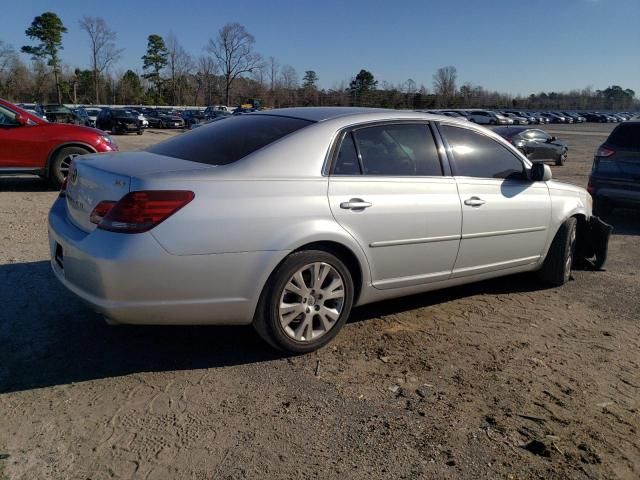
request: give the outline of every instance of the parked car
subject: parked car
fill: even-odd
[[[597,113],[592,112],[584,114],[584,116],[587,122],[603,123],[607,123],[608,121],[607,116]]]
[[[513,124],[518,125],[528,125],[529,123],[528,119],[526,117],[517,115],[512,113],[502,113],[502,115],[513,120]]]
[[[48,121],[52,123],[64,123],[80,125],[84,123],[71,109],[64,105],[58,104],[48,104],[43,106],[42,106],[44,114],[45,114]]]
[[[540,120],[535,116],[533,114],[521,111],[509,110],[507,110],[506,113],[510,113],[515,115],[519,117],[525,118],[529,123],[530,124],[539,124]]]
[[[102,130],[109,131],[115,135],[119,134],[134,133],[142,135],[144,131],[141,122],[138,120],[137,115],[128,110],[119,108],[111,108],[107,107],[102,109],[98,115],[96,122],[96,127]]]
[[[497,125],[512,124],[514,123],[513,119],[508,118],[502,115],[492,111],[482,110],[474,110],[470,112],[468,119],[472,122],[479,124]]]
[[[132,114],[136,116],[140,123],[143,128],[148,128],[149,126],[149,122],[144,113],[142,109],[133,107],[126,107],[125,109],[130,111]]]
[[[516,127],[498,127],[493,131],[501,136],[523,153],[528,159],[534,162],[543,161],[554,161],[556,166],[561,166],[565,164],[567,157],[568,147],[565,143],[560,141],[554,136],[550,135],[544,131],[539,129]]]
[[[540,115],[545,118],[547,119],[547,123],[558,124],[565,123],[564,118],[558,115],[548,112],[541,112]]]
[[[568,282],[574,262],[593,255],[599,265],[604,261],[609,228],[591,214],[591,197],[583,188],[551,180],[550,166],[530,163],[517,149],[487,129],[450,118],[406,111],[333,107],[329,108],[294,108],[235,116],[206,125],[148,148],[145,152],[128,152],[109,157],[93,156],[74,160],[69,182],[49,213],[51,265],[59,281],[112,322],[142,324],[253,324],[260,335],[272,345],[288,353],[306,353],[327,344],[343,326],[353,306],[524,271],[538,271],[541,279],[554,286]],[[449,148],[439,148],[441,138]]]
[[[50,180],[55,184],[61,185],[67,173],[71,159],[75,156],[90,153],[114,151],[118,149],[107,134],[95,129],[76,125],[51,123],[4,100],[0,100],[0,174],[35,174]]]
[[[208,119],[209,118],[213,118],[213,114],[217,112],[223,112],[227,114],[232,114],[234,110],[235,109],[222,105],[212,105],[214,106],[209,106],[205,108],[205,112],[204,112]]]
[[[40,104],[36,103],[21,103],[17,104],[17,106],[30,113],[34,113],[41,118],[47,120],[44,110]]]
[[[215,119],[224,118],[231,116],[232,114],[226,111],[222,110],[212,110],[207,113],[209,114],[205,113],[206,117],[207,120],[211,120]]]
[[[587,189],[593,195],[594,209],[601,215],[608,214],[614,208],[619,206],[640,207],[640,121],[630,120],[616,126],[607,139],[596,151]]]
[[[459,120],[463,120],[467,121],[469,119],[464,114],[458,111],[447,110],[439,112],[442,114]]]
[[[201,127],[205,125],[231,117],[233,115],[227,114],[225,115],[221,115],[211,118],[206,119],[204,122],[191,124],[190,129],[191,130]]]
[[[542,114],[541,112],[532,112],[532,115],[534,115],[538,121],[538,124],[545,125],[543,124],[548,124],[550,123],[550,119]]]
[[[71,109],[72,111],[77,117],[80,121],[79,124],[82,125],[89,126],[93,126],[91,122],[90,118],[86,110],[82,107],[79,107]]]
[[[95,127],[97,118],[98,115],[101,110],[101,108],[93,107],[85,107],[85,111],[87,112],[91,126]]]
[[[191,128],[192,125],[197,124],[204,122],[207,118],[203,110],[185,110],[181,115],[185,123],[185,128]]]
[[[586,121],[584,117],[579,114],[575,112],[560,112],[564,115],[570,117],[573,121],[573,123],[583,123]]]
[[[176,115],[170,110],[162,110],[158,109],[150,112],[147,118],[149,122],[149,126],[155,128],[184,128],[185,124],[184,120],[180,116]]]

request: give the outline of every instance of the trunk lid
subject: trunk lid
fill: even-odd
[[[70,221],[79,228],[86,232],[93,231],[97,226],[90,222],[90,214],[99,202],[106,200],[117,201],[130,191],[133,179],[156,173],[162,173],[213,168],[211,166],[147,152],[127,152],[125,153],[86,155],[74,159],[70,167],[66,190],[66,201],[67,213]]]

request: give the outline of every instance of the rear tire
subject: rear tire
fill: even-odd
[[[349,316],[353,302],[354,294],[353,280],[349,270],[341,260],[329,252],[318,250],[309,250],[292,253],[273,272],[263,290],[257,307],[253,325],[260,337],[276,349],[289,354],[303,354],[319,349],[328,343],[337,335]],[[319,275],[324,280],[314,284],[313,278]]]
[[[62,184],[68,172],[72,156],[90,153],[87,149],[80,147],[64,147],[55,156],[51,162],[50,166],[49,175],[50,180],[58,189]]]
[[[571,278],[571,272],[575,250],[577,233],[577,218],[571,217],[564,222],[556,234],[550,247],[547,256],[539,273],[539,278],[545,283],[556,286],[560,286],[566,283]]]

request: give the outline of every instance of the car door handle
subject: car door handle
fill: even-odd
[[[478,197],[474,196],[470,198],[465,200],[463,204],[474,207],[478,207],[481,206],[486,203],[485,201]]]
[[[353,198],[348,201],[340,203],[340,209],[348,209],[354,211],[361,211],[367,208],[372,206],[372,203],[363,200],[359,198]]]

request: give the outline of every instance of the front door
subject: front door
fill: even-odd
[[[395,288],[422,284],[449,278],[459,248],[461,221],[461,209],[455,180],[449,176],[444,177],[441,162],[429,124],[397,123],[358,128],[344,134],[333,165],[329,185],[329,200],[332,212],[337,221],[358,241],[368,258],[374,287],[381,289]]]
[[[7,169],[22,169],[42,167],[43,160],[42,151],[46,146],[46,141],[37,135],[38,125],[21,125],[15,120],[16,112],[6,107],[0,105],[0,168]]]
[[[550,197],[547,185],[543,182],[533,182],[528,180],[524,164],[521,159],[493,138],[470,129],[447,125],[441,125],[440,129],[448,145],[462,206],[463,217],[461,246],[452,274],[452,278],[485,273],[535,263],[540,259],[547,237],[551,211]]]

